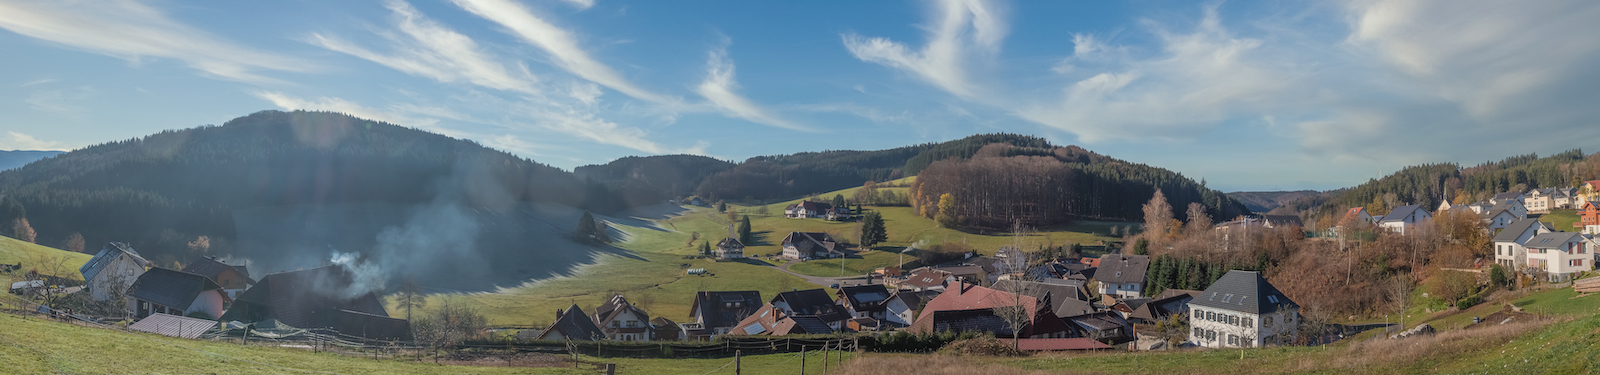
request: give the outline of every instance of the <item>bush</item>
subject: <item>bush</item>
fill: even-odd
[[[940,354],[955,355],[973,355],[996,356],[1015,357],[1024,356],[1027,354],[1012,347],[1008,340],[1004,341],[991,337],[980,337],[952,342],[940,350]]]

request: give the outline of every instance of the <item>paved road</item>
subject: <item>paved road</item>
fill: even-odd
[[[865,284],[865,280],[862,275],[838,277],[827,277],[813,276],[801,274],[789,270],[789,267],[800,261],[794,260],[790,260],[781,265],[771,267],[783,272],[799,277],[809,282],[825,288],[837,283],[841,286],[848,286]]]

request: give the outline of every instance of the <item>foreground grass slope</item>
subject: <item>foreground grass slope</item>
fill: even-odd
[[[15,264],[19,262],[24,263],[24,270],[31,268],[30,264],[36,262],[40,256],[66,258],[66,264],[75,275],[78,268],[92,258],[92,254],[77,253],[48,247],[7,237],[0,237],[0,264]],[[60,275],[65,277],[70,275]]]

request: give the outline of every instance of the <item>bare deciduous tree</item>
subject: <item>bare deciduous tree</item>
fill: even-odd
[[[31,226],[29,222],[26,218],[18,218],[13,220],[12,227],[13,238],[30,243],[34,243],[36,239],[37,234]]]

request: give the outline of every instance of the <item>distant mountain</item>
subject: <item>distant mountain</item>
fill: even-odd
[[[0,151],[0,171],[18,168],[38,160],[65,153],[62,151],[33,151],[19,150],[17,151]]]
[[[127,241],[147,256],[167,266],[174,260],[186,260],[203,252],[225,256],[239,249],[235,212],[264,207],[305,207],[304,212],[319,213],[318,207],[350,203],[378,203],[407,207],[413,205],[453,205],[479,217],[493,210],[531,203],[552,203],[604,212],[620,211],[625,201],[603,185],[586,183],[571,173],[464,140],[335,113],[263,111],[213,126],[161,132],[153,135],[91,146],[0,173],[0,220],[11,223],[11,216],[27,216],[41,244],[59,245],[73,233],[81,233],[92,251],[109,241]],[[202,234],[210,239],[209,248],[192,251],[189,244]],[[327,259],[328,247],[312,249],[316,258]],[[300,226],[300,232],[333,230]],[[291,220],[307,220],[303,217],[285,216]],[[11,232],[7,224],[0,231]]]
[[[690,195],[707,177],[736,167],[733,163],[708,157],[695,155],[660,155],[656,156],[632,156],[621,158],[605,164],[580,166],[574,169],[574,174],[583,179],[604,184],[619,191],[622,197],[630,201],[632,206],[648,205],[662,200]]]

